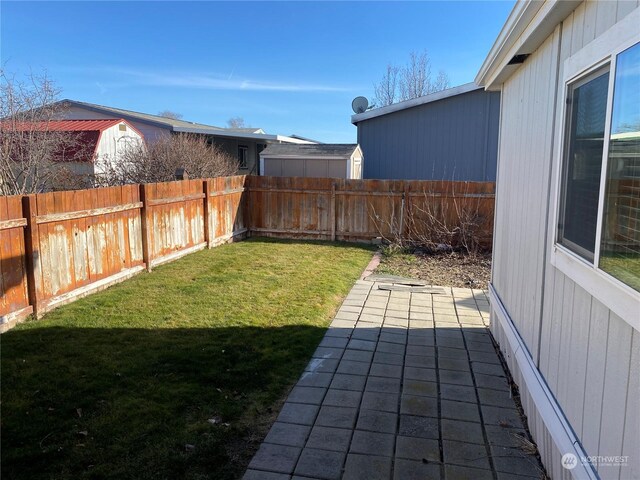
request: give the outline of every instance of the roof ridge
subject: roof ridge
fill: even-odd
[[[177,119],[173,119],[168,117],[164,117],[160,115],[153,114],[132,110],[130,110],[118,107],[114,107],[71,99],[64,99],[60,102],[67,102],[81,104],[89,107],[98,108],[114,111],[114,110],[124,112],[130,114],[139,115],[156,118],[161,123],[163,119],[169,124],[172,120],[192,125],[198,125],[224,130],[230,130],[226,128],[187,120]]]

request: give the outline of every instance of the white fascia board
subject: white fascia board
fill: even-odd
[[[556,26],[581,4],[583,0],[550,0],[545,2],[533,1],[517,3],[476,76],[475,81],[478,85],[482,85],[487,90],[499,90],[499,86],[518,68],[520,64],[508,65],[511,59],[516,55],[533,53],[553,32]]]
[[[472,82],[413,99],[408,100],[383,107],[377,108],[358,114],[351,115],[351,124],[356,124],[359,122],[380,116],[422,105],[458,95],[481,89],[482,87]]]
[[[179,133],[190,133],[208,135],[220,137],[237,138],[252,140],[274,141],[278,140],[276,135],[262,134],[253,134],[247,133],[229,132],[212,129],[180,127],[173,127],[173,131]]]
[[[482,86],[486,86],[486,78],[491,71],[495,68],[495,64],[505,56],[505,52],[522,33],[534,15],[533,9],[536,8],[536,12],[542,6],[542,2],[532,2],[522,1],[515,4],[483,63],[475,79],[475,83]]]
[[[303,140],[292,137],[281,135],[276,135],[276,140],[280,142],[290,143],[293,144],[317,144],[317,142],[310,141],[306,140]]]

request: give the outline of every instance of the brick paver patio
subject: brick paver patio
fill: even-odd
[[[490,480],[543,478],[543,470],[533,452],[511,394],[505,373],[488,331],[489,303],[483,290],[442,287],[440,295],[410,290],[388,291],[389,282],[360,280],[352,289],[297,384],[292,390],[277,419],[249,466],[244,480],[352,479],[373,480],[453,479]]]

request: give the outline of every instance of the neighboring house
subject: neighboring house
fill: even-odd
[[[152,142],[162,135],[178,133],[186,133],[199,134],[207,137],[209,141],[218,145],[230,155],[238,160],[239,174],[257,174],[259,153],[269,144],[276,143],[313,143],[309,141],[287,136],[265,134],[262,129],[250,127],[246,128],[223,128],[159,116],[99,105],[76,101],[67,99],[60,102],[63,106],[61,116],[67,119],[80,119],[123,118],[138,129],[143,134],[145,141]]]
[[[81,176],[79,180],[88,185],[100,184],[100,177],[107,162],[113,163],[121,161],[121,156],[127,149],[145,143],[141,132],[124,119],[112,119],[80,120],[52,120],[45,122],[22,123],[17,125],[12,125],[11,128],[31,132],[65,132],[71,135],[73,145],[64,151],[56,152],[53,160],[66,168],[72,174]],[[50,185],[46,188],[57,187],[54,185]]]
[[[640,9],[637,1],[551,1],[517,2],[475,80],[489,90],[502,92],[492,273],[490,292],[492,312],[491,328],[519,389],[531,432],[550,475],[554,478],[640,479],[640,132]]]
[[[305,177],[316,177],[358,179],[362,179],[363,153],[358,144],[314,144],[304,145],[282,144],[272,144],[260,153],[260,174],[270,176]]]
[[[366,158],[363,178],[370,179],[455,180],[478,181],[495,181],[499,118],[500,92],[486,92],[480,87],[472,83],[353,115],[351,121],[357,128],[357,140]]]

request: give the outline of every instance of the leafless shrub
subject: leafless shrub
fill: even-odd
[[[489,241],[493,216],[482,206],[485,200],[482,196],[469,191],[469,184],[465,182],[462,191],[456,191],[455,184],[451,184],[451,191],[442,188],[425,190],[417,197],[403,194],[399,212],[394,208],[389,218],[384,218],[371,207],[371,216],[381,237],[391,249],[421,249],[433,252],[461,250],[470,255],[474,255],[491,247]]]
[[[55,191],[63,191],[84,189],[88,189],[100,186],[96,179],[95,175],[91,173],[80,173],[75,171],[65,164],[58,164],[56,175],[51,181],[47,189]]]
[[[36,193],[53,188],[60,177],[67,173],[69,163],[86,160],[87,155],[79,134],[53,130],[51,122],[60,117],[62,106],[56,101],[60,91],[46,75],[29,75],[22,81],[2,70],[0,76],[0,195],[11,195]]]
[[[149,183],[175,180],[175,173],[178,168],[183,168],[190,178],[203,178],[233,175],[237,173],[237,162],[217,145],[209,143],[204,137],[192,134],[164,135],[148,145],[140,144],[133,145],[123,152],[117,161],[106,157],[98,160],[100,175],[100,183],[107,185],[118,185],[130,183]]]

